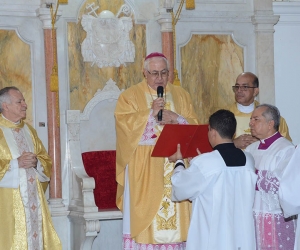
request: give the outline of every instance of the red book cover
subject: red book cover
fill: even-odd
[[[181,144],[181,151],[183,158],[198,156],[197,147],[201,153],[211,152],[212,148],[209,142],[208,137],[208,124],[202,125],[193,125],[171,124],[165,124],[160,136],[157,141],[155,146],[152,152],[152,157],[168,157],[172,155],[176,152],[177,148],[177,144]]]

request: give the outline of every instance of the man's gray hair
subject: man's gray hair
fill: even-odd
[[[264,107],[267,109],[261,114],[268,120],[266,121],[270,121],[273,120],[274,122],[274,128],[277,132],[279,130],[280,122],[280,113],[279,109],[275,106],[268,104],[263,104],[259,105],[255,108]]]
[[[0,90],[0,113],[2,113],[2,104],[5,103],[11,103],[11,101],[9,91],[11,90],[15,90],[19,91],[19,89],[18,88],[14,86],[9,86],[11,87],[6,87]]]
[[[166,63],[167,66],[167,70],[169,70],[169,64],[168,60],[164,57],[156,56],[158,57],[152,57],[148,59],[147,58],[144,62],[144,66],[143,67],[144,69],[149,71],[149,62],[154,58],[159,58],[163,59]]]

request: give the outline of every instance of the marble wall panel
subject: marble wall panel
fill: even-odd
[[[86,37],[86,33],[83,29],[81,23],[81,16],[88,13],[86,7],[89,4],[95,3],[94,6],[100,6],[96,11],[97,14],[104,10],[108,10],[116,15],[124,2],[120,0],[108,0],[104,1],[96,0],[88,0],[83,5],[80,11],[78,23],[68,23],[68,43],[70,87],[70,109],[76,109],[83,110],[88,101],[91,99],[98,89],[102,89],[106,83],[110,78],[115,81],[120,89],[125,89],[139,82],[143,79],[142,66],[143,61],[146,54],[146,27],[142,24],[134,24],[134,16],[132,16],[133,22],[133,27],[130,33],[130,38],[135,47],[135,63],[127,63],[126,66],[114,67],[98,68],[97,65],[91,66],[91,62],[84,62],[81,53],[81,44]]]
[[[31,55],[30,46],[20,39],[17,34],[14,30],[0,30],[0,88],[11,86],[16,86],[22,92],[28,106],[27,113],[26,121],[32,125],[33,121],[32,108],[32,86]]]
[[[231,87],[235,84],[236,77],[243,71],[244,65],[243,49],[234,42],[230,35],[201,35],[195,34],[187,44],[181,48],[181,85],[191,94],[194,107],[201,123],[208,123],[208,118],[212,113],[221,108],[226,108],[234,102],[234,95]]]

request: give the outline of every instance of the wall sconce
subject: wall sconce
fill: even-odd
[[[162,3],[162,7],[166,9],[167,12],[171,12],[174,7],[175,3],[175,0],[163,0],[161,1]]]

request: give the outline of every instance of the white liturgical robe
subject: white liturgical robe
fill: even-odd
[[[192,160],[189,168],[185,169],[181,166],[175,168],[172,178],[172,199],[179,201],[187,199],[192,200],[192,215],[189,229],[186,250],[255,250],[255,233],[252,209],[255,192],[255,187],[257,176],[255,173],[253,156],[245,152],[246,162],[245,166],[227,167],[218,149],[214,151],[197,156]]]
[[[298,145],[293,155],[286,168],[280,181],[279,192],[279,198],[280,204],[283,210],[285,218],[293,215],[300,214],[300,145]],[[300,250],[300,229],[299,218],[296,231],[295,243],[294,250]]]
[[[258,176],[254,203],[253,208],[255,222],[257,246],[257,250],[274,249],[294,250],[296,223],[297,221],[292,218],[285,220],[279,200],[279,189],[282,176],[295,150],[295,146],[278,132],[277,132],[270,137],[269,137],[253,143],[246,148],[245,151],[251,153],[254,158],[256,171]]]

